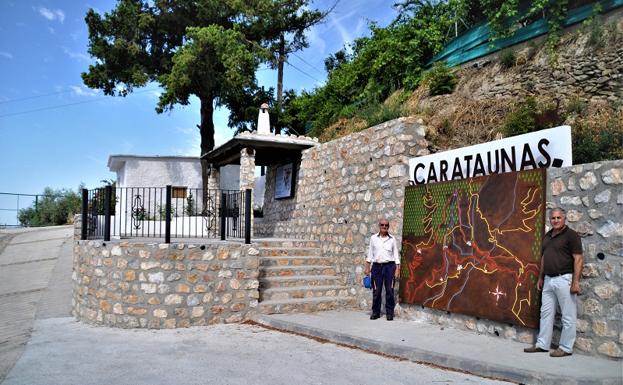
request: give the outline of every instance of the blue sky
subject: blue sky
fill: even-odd
[[[195,99],[190,106],[175,108],[171,113],[157,114],[154,110],[160,90],[156,84],[150,85],[125,98],[104,96],[101,92],[86,88],[79,77],[93,61],[87,53],[88,31],[83,18],[90,7],[101,13],[115,8],[116,0],[95,0],[88,2],[65,0],[52,1],[0,0],[0,192],[39,194],[46,187],[76,189],[81,182],[90,188],[99,186],[102,179],[114,179],[115,175],[107,170],[107,158],[112,154],[165,155],[199,155],[199,137],[196,125],[199,121],[199,103]],[[390,2],[384,0],[341,0],[323,24],[314,27],[307,33],[311,46],[290,57],[284,73],[284,88],[311,90],[326,79],[323,62],[325,58],[356,38],[369,33],[368,19],[385,26],[396,16]],[[216,129],[215,139],[218,146],[232,137],[232,130],[227,127],[227,111],[217,111],[214,117]],[[261,85],[276,87],[276,72],[265,69],[257,73]],[[0,196],[0,209],[17,207],[15,199]],[[312,4],[319,9],[329,9],[334,0],[318,0]],[[0,211],[0,224],[15,222],[6,215],[15,216],[6,211]],[[22,199],[20,206],[24,206],[27,199]]]

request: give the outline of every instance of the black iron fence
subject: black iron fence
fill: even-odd
[[[245,238],[245,243],[250,243],[251,223],[251,191],[194,189],[182,187],[131,187],[115,188],[108,186],[91,190],[82,189],[82,228],[81,239],[103,239],[107,241],[113,238],[164,238],[165,243],[170,243],[171,238],[219,238],[223,240],[230,238]]]

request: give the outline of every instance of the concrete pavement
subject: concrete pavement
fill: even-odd
[[[310,384],[344,385],[403,384],[463,384],[502,385],[507,383],[390,358],[332,344],[322,343],[303,337],[246,324],[232,324],[169,330],[117,329],[91,326],[78,322],[71,318],[54,318],[36,321],[34,332],[26,350],[2,385],[108,385],[112,384],[135,385],[181,384],[240,385],[256,384],[277,385]]]
[[[333,311],[311,314],[288,314],[263,315],[258,318],[259,323],[277,329],[296,333],[416,362],[432,364],[477,375],[525,384],[623,384],[623,362],[575,354],[569,357],[559,358],[552,358],[546,353],[527,354],[522,351],[528,345],[501,338],[480,335],[470,332],[399,319],[389,322],[383,318],[371,321],[367,312],[345,311]]]
[[[41,307],[42,317],[49,302],[54,308],[55,314],[69,315],[71,292],[64,288],[53,293],[48,293],[50,287],[57,287],[60,283],[50,280],[58,264],[60,274],[55,279],[71,285],[71,267],[73,226],[59,226],[57,227],[18,229],[3,229],[0,234],[0,382],[3,379],[21,355],[30,337],[38,307]],[[70,267],[66,271],[68,262]],[[42,295],[46,298],[43,302]]]
[[[555,359],[545,354],[526,354],[521,351],[526,345],[502,339],[398,319],[391,322],[382,319],[370,321],[366,312],[340,311],[301,314],[261,316],[257,321],[262,325],[323,340],[318,341],[253,325],[220,325],[171,330],[127,330],[96,327],[80,323],[69,317],[71,299],[72,227],[1,232],[0,237],[0,382],[4,385],[29,384],[205,384],[272,384],[428,384],[433,383],[458,384],[502,384],[494,378],[529,384],[623,384],[622,362],[579,355]],[[432,364],[437,367],[421,365],[413,362]]]

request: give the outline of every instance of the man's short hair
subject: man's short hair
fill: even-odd
[[[558,207],[554,207],[556,208],[551,209],[550,213],[556,212],[556,211],[560,213],[564,216],[566,217],[566,211],[562,208]]]

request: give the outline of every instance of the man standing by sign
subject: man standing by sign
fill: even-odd
[[[373,300],[372,313],[370,319],[374,320],[380,317],[382,289],[385,285],[385,293],[386,317],[388,321],[393,320],[395,304],[394,291],[394,286],[395,278],[398,278],[400,273],[400,258],[397,243],[394,236],[389,234],[389,221],[386,219],[381,219],[379,223],[379,232],[371,236],[369,246],[368,254],[366,260],[365,274],[368,275],[372,271]],[[370,267],[372,263],[372,269]]]
[[[551,343],[553,326],[557,305],[559,305],[562,313],[562,331],[560,339],[559,348],[549,354],[553,357],[571,356],[576,336],[576,298],[580,291],[579,281],[583,266],[582,244],[579,235],[565,224],[565,211],[560,208],[556,208],[551,211],[550,221],[552,228],[545,236],[543,242],[541,264],[538,287],[542,292],[542,299],[539,335],[535,346],[523,350],[528,353],[543,352],[548,352]]]

